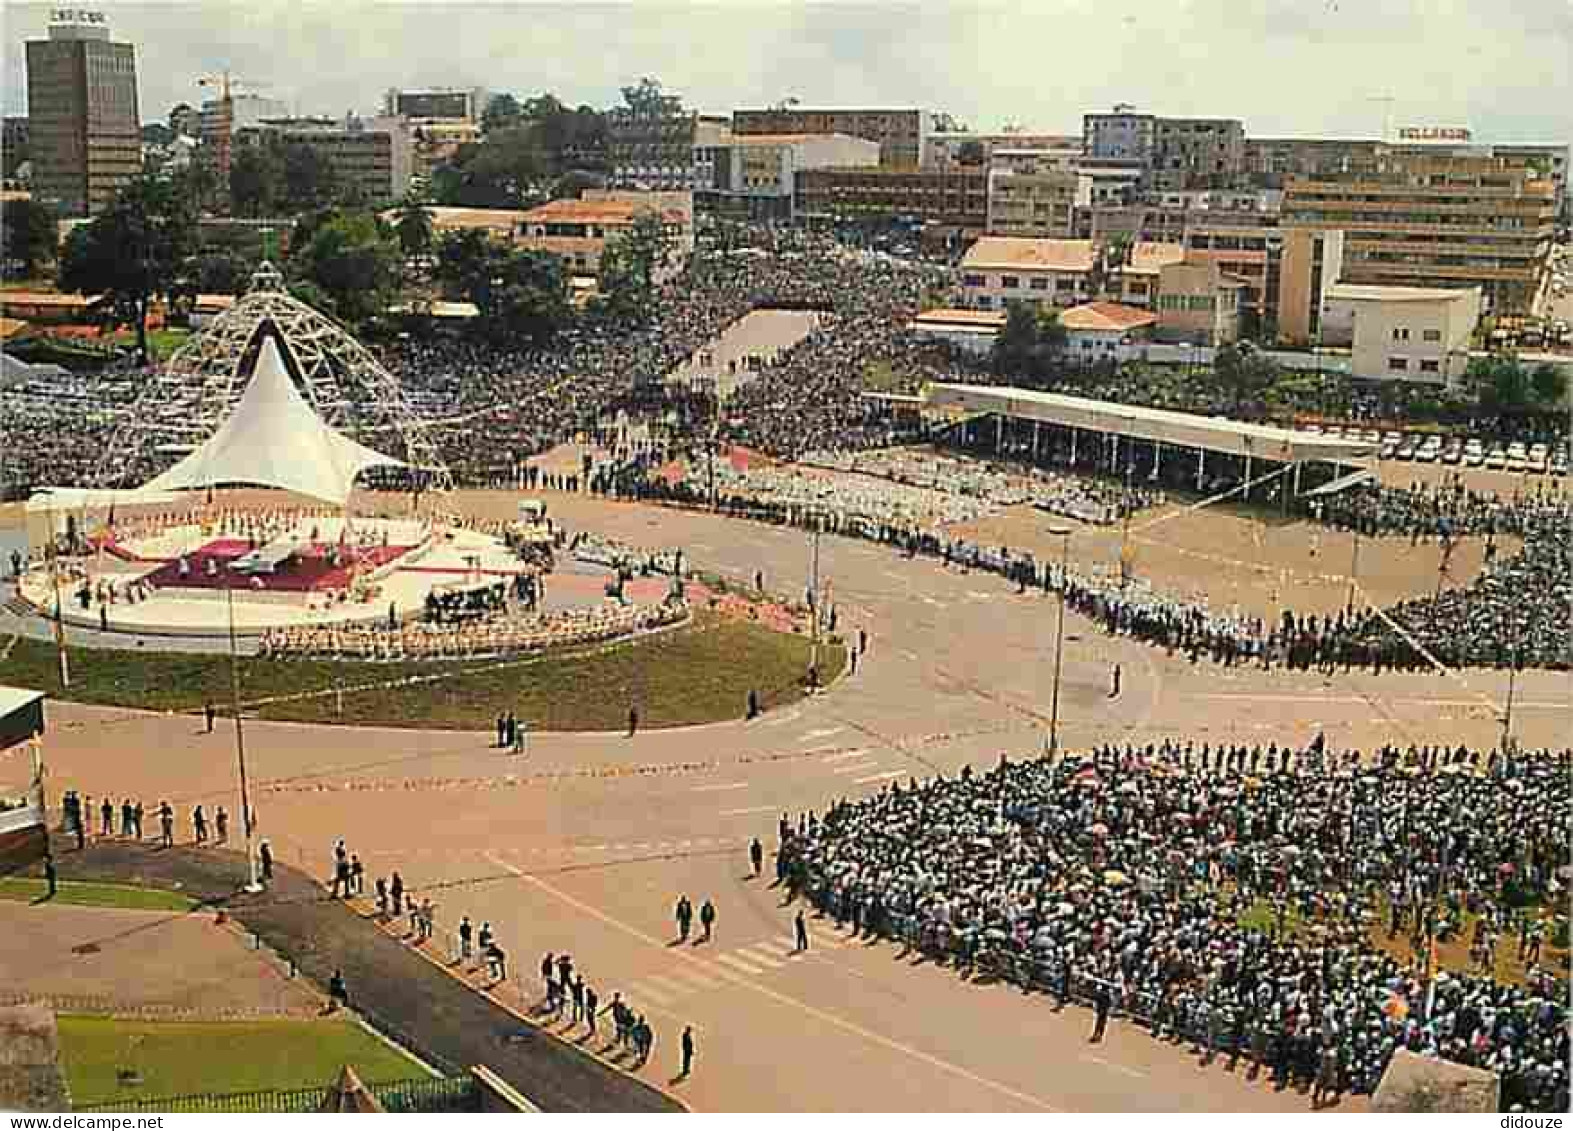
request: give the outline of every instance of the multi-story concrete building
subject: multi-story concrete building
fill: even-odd
[[[1321,341],[1321,314],[1328,292],[1339,280],[1343,272],[1344,232],[1334,229],[1286,228],[1276,232],[1279,245],[1275,310],[1268,312],[1268,324],[1275,326],[1278,340],[1288,345],[1301,347]]]
[[[1209,118],[1161,118],[1155,121],[1149,184],[1158,190],[1219,189],[1236,185],[1244,169],[1244,126],[1240,120]]]
[[[944,170],[956,169],[968,164],[994,165],[1000,151],[1066,151],[1080,156],[1083,139],[1078,135],[1043,134],[1019,132],[994,133],[936,133],[928,135],[923,162],[928,167]]]
[[[659,215],[671,241],[667,261],[658,267],[658,277],[664,278],[679,270],[692,254],[695,246],[692,193],[676,191],[641,192],[590,190],[578,200],[555,200],[522,214],[514,238],[516,246],[558,255],[571,275],[592,276],[598,274],[600,262],[608,244],[630,229],[643,213]]]
[[[873,168],[836,168],[799,170],[795,176],[796,213],[826,218],[843,219],[903,218],[951,229],[958,239],[981,234],[987,222],[988,176],[983,169],[966,169],[953,172],[884,166]]]
[[[1462,380],[1469,362],[1471,338],[1481,315],[1480,288],[1431,288],[1337,284],[1327,289],[1322,314],[1322,340],[1329,344],[1352,345],[1351,374],[1371,380],[1395,380],[1452,386]]]
[[[1345,230],[1344,281],[1385,285],[1481,287],[1490,308],[1499,314],[1537,313],[1548,294],[1556,204],[1554,186],[1536,170],[1508,157],[1392,154],[1381,156],[1374,169],[1338,177],[1294,178],[1286,185],[1282,221],[1285,227]]]
[[[719,206],[740,210],[756,216],[791,217],[797,176],[799,170],[877,168],[879,159],[879,143],[846,135],[733,135],[714,153],[712,182],[715,201]]]
[[[1208,118],[1168,118],[1139,112],[1130,104],[1119,104],[1109,113],[1091,113],[1083,117],[1083,148],[1088,159],[1136,161],[1144,172],[1143,187],[1163,189],[1223,188],[1236,183],[1245,166],[1245,142],[1243,122],[1236,119]]]
[[[290,114],[286,101],[249,92],[232,92],[230,98],[230,110],[228,121],[231,139],[238,130],[261,125],[265,121],[285,119]],[[225,126],[226,118],[222,99],[215,98],[204,101],[196,114],[196,137],[206,145],[216,145]]]
[[[1246,284],[1222,271],[1215,262],[1182,262],[1164,264],[1160,271],[1155,339],[1165,342],[1180,342],[1216,347],[1239,340],[1242,295]]]
[[[432,121],[460,121],[479,122],[488,99],[487,92],[480,88],[439,87],[435,88],[405,89],[389,88],[384,95],[383,114],[388,117],[405,117],[413,122]]]
[[[1372,166],[1382,143],[1372,139],[1325,139],[1247,138],[1244,145],[1244,173],[1252,183],[1263,188],[1281,188],[1288,179],[1346,175]]]
[[[45,39],[26,42],[30,139],[34,197],[56,209],[62,216],[76,216],[101,211],[141,169],[141,147],[134,46],[110,41],[109,26],[100,12],[71,9],[55,10]]]
[[[350,116],[341,121],[311,118],[269,119],[236,132],[237,146],[277,143],[306,145],[318,153],[327,161],[340,188],[356,191],[370,205],[393,203],[407,194],[414,170],[414,134],[406,119],[384,117],[365,120]]]
[[[1098,253],[1092,241],[989,236],[976,241],[963,257],[960,270],[964,304],[968,309],[999,310],[1014,302],[1026,302],[1038,307],[1072,307],[1091,300]]]
[[[926,148],[931,132],[932,113],[919,109],[805,109],[794,107],[778,107],[767,109],[735,109],[732,118],[733,135],[768,134],[842,134],[877,142],[880,146],[880,166],[892,168],[911,168],[925,164]]]
[[[991,235],[1070,238],[1073,234],[1075,211],[1079,177],[1074,171],[1038,167],[1020,161],[1013,167],[993,167],[988,174],[988,208],[987,231]]]
[[[606,112],[606,157],[612,183],[621,187],[651,191],[692,191],[699,183],[694,159],[699,115],[684,108],[679,96],[656,94],[636,105],[619,105]]]
[[[3,178],[9,180],[16,176],[19,166],[25,161],[29,160],[29,120],[26,115],[19,116],[5,116],[3,120],[3,135],[0,135],[0,163],[3,163]]]

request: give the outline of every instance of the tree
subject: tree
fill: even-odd
[[[107,210],[72,232],[61,258],[58,281],[62,290],[83,294],[96,293],[104,295],[104,310],[112,322],[135,326],[139,357],[144,364],[148,358],[146,324],[149,305],[156,296],[167,293],[195,242],[196,218],[190,197],[179,190],[179,185],[144,176],[127,183]]]
[[[47,207],[31,199],[0,201],[0,242],[3,242],[5,261],[19,263],[22,277],[31,277],[39,264],[53,260],[57,251],[57,226],[53,215]]]
[[[476,229],[447,234],[438,244],[436,274],[446,297],[476,304],[480,332],[495,340],[548,337],[568,318],[567,283],[559,258],[548,253],[516,250]]]
[[[395,231],[404,254],[407,258],[425,255],[430,250],[433,240],[433,228],[431,216],[426,206],[413,197],[408,197],[400,204],[395,223]]]
[[[661,214],[653,209],[638,212],[630,226],[608,243],[602,255],[599,288],[617,314],[642,318],[650,309],[655,299],[656,275],[671,253],[672,239]]]
[[[167,125],[157,122],[142,125],[140,132],[140,138],[143,143],[156,146],[167,146],[174,140],[175,134]]]
[[[1007,306],[1006,322],[997,335],[993,348],[992,360],[996,372],[1002,375],[1028,375],[1035,372],[1039,346],[1039,316],[1030,304],[1020,301],[1010,301]]]
[[[1063,351],[1068,342],[1068,332],[1060,319],[1059,311],[1051,308],[1040,313],[1037,322],[1037,336],[1040,358],[1044,360],[1051,360]]]
[[[1279,367],[1270,359],[1262,355],[1247,341],[1225,344],[1216,352],[1213,365],[1215,377],[1237,407],[1249,401],[1261,399],[1279,378]]]
[[[374,214],[367,212],[346,212],[334,214],[317,228],[305,248],[290,258],[300,277],[316,284],[330,301],[331,307],[340,319],[354,325],[382,312],[396,289],[398,254],[395,236]]]
[[[337,180],[332,166],[319,150],[307,144],[291,143],[281,147],[284,201],[289,208],[298,211],[321,207],[334,201]]]
[[[511,128],[518,125],[523,115],[523,110],[517,98],[509,93],[503,92],[495,95],[489,100],[483,112],[480,125],[483,134],[489,134],[499,130]]]
[[[1533,391],[1530,377],[1515,357],[1504,353],[1487,357],[1472,359],[1465,374],[1475,389],[1482,411],[1503,421],[1525,414],[1529,409]]]
[[[285,194],[284,168],[281,154],[276,146],[265,145],[243,147],[231,162],[229,185],[232,211],[240,215],[255,218],[274,214]]]
[[[1566,373],[1557,365],[1546,362],[1537,365],[1530,375],[1530,385],[1535,398],[1546,411],[1559,411],[1567,395],[1568,382]]]

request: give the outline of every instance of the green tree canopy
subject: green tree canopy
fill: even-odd
[[[287,143],[281,147],[284,201],[291,210],[299,211],[326,206],[335,201],[339,188],[334,170],[327,158],[316,148],[302,143]]]
[[[195,243],[196,217],[191,198],[180,190],[180,184],[142,175],[125,186],[108,209],[88,223],[73,230],[61,257],[58,282],[62,290],[83,294],[101,293],[105,299],[104,311],[113,323],[135,326],[139,358],[145,363],[148,356],[146,326],[149,304],[159,295],[168,295]]]
[[[1568,384],[1566,372],[1557,365],[1547,362],[1537,365],[1530,375],[1530,382],[1533,395],[1543,408],[1550,411],[1556,411],[1561,408],[1566,397]]]
[[[413,197],[409,197],[400,203],[394,228],[405,257],[421,256],[429,252],[433,242],[433,228],[431,216],[425,204]]]
[[[522,107],[515,95],[505,92],[493,95],[483,111],[480,125],[482,132],[488,134],[498,130],[511,128],[519,123],[523,115]]]
[[[616,316],[642,318],[648,314],[655,300],[656,277],[671,251],[672,239],[660,214],[653,210],[638,213],[627,229],[607,243],[601,258],[598,287],[605,301],[605,308]]]
[[[229,184],[231,207],[236,214],[252,218],[275,215],[285,196],[285,180],[282,154],[276,145],[243,146],[231,162]]]
[[[446,297],[475,303],[481,332],[494,340],[548,337],[564,324],[569,316],[566,276],[558,257],[544,252],[520,251],[474,229],[447,234],[438,242],[436,274]]]
[[[332,215],[315,229],[307,246],[291,256],[291,265],[299,278],[312,282],[328,297],[333,312],[344,322],[357,325],[382,312],[397,290],[399,248],[391,230],[370,212],[343,212]]]
[[[1039,344],[1039,316],[1031,304],[1020,301],[1010,301],[1007,306],[1005,323],[997,335],[993,347],[992,361],[996,373],[1009,376],[1024,376],[1036,373]]]

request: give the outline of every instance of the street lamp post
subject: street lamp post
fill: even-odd
[[[240,682],[233,594],[233,571],[226,565],[226,596],[232,701],[241,801],[241,811],[248,879],[245,890],[254,893],[263,890],[259,881],[256,856],[253,850],[253,819],[250,806],[241,711]]]
[[[1066,596],[1065,592],[1068,578],[1068,552],[1071,529],[1061,527],[1050,527],[1047,533],[1062,539],[1061,576],[1058,588],[1058,605],[1053,682],[1051,697],[1051,711],[1049,737],[1049,753],[1051,760],[1058,755],[1059,696],[1061,684]]]

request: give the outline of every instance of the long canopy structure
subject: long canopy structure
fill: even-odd
[[[289,491],[342,506],[347,502],[357,476],[370,467],[405,467],[402,461],[380,454],[328,426],[306,402],[288,373],[274,337],[269,334],[262,343],[251,379],[233,411],[214,434],[183,459],[145,485],[148,491],[188,490],[232,484],[255,485]]]
[[[995,415],[1023,421],[1091,431],[1172,446],[1286,463],[1353,461],[1375,456],[1375,444],[1174,411],[1115,403],[1015,387],[935,383],[924,387],[923,399],[926,410]]]

